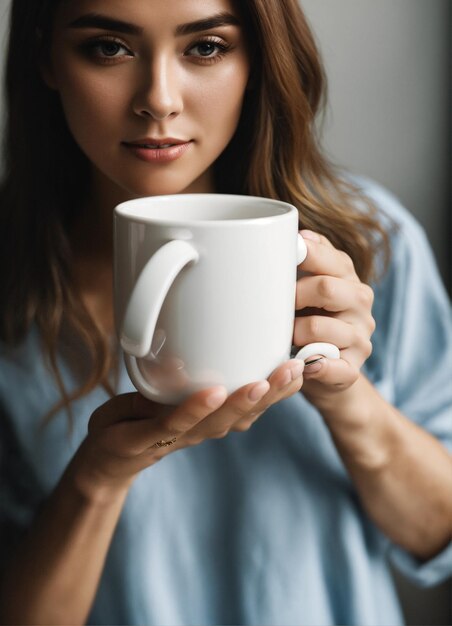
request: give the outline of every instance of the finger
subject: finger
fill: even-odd
[[[210,415],[214,413],[223,405],[227,398],[227,390],[222,386],[217,386],[194,394],[172,412],[168,415],[161,419],[161,422],[158,441],[163,441],[182,438]],[[148,447],[154,448],[155,440]]]
[[[240,420],[235,423],[231,428],[232,431],[239,432],[245,432],[249,430],[254,424],[263,414],[266,411],[251,411],[247,417]]]
[[[254,409],[253,414],[257,413],[261,414],[273,404],[293,395],[301,389],[303,382],[303,373],[305,365],[304,361],[297,359],[291,359],[275,369],[269,377],[268,380],[270,386],[268,391]]]
[[[88,433],[93,432],[105,427],[121,421],[153,415],[159,411],[159,405],[145,399],[136,392],[132,392],[113,397],[95,410],[92,415],[88,424]]]
[[[291,396],[300,391],[303,383],[303,373],[305,365],[304,361],[296,359],[292,359],[276,369],[268,379],[270,387],[266,394],[256,407],[245,415],[234,424],[232,430],[243,432],[249,429],[266,410],[273,404]]]
[[[99,435],[110,451],[120,456],[132,456],[139,455],[145,451],[153,448],[158,442],[175,441],[182,437],[208,415],[218,409],[228,396],[224,387],[214,387],[194,394],[177,408],[157,404],[150,401],[137,394],[127,394],[136,396],[128,406],[135,412],[128,414],[128,418],[108,426]],[[154,447],[158,450],[159,446]]]
[[[315,315],[306,317],[296,317],[294,324],[294,344],[297,346],[303,346],[312,343],[325,342],[334,344],[341,350],[346,348],[361,341],[361,338],[354,326],[337,318]]]
[[[254,411],[256,406],[267,393],[270,388],[268,381],[264,380],[258,382],[247,384],[231,394],[220,408],[197,426],[190,431],[189,436],[191,443],[199,443],[206,439],[217,438],[221,438],[227,435],[237,421],[247,416]]]
[[[322,275],[320,276],[309,276],[301,278],[297,281],[296,292],[296,309],[299,310],[308,307],[312,307],[325,310],[331,312],[353,311],[364,310],[370,312],[374,298],[373,290],[366,284],[342,279],[329,275]]]
[[[204,421],[190,433],[190,437],[207,438],[222,438],[231,430],[237,430],[236,425],[242,423],[247,423],[256,419],[272,404],[294,393],[300,389],[302,384],[302,374],[304,367],[304,362],[293,359],[278,367],[271,375],[267,381],[261,381],[244,386],[232,394],[219,410]]]
[[[333,245],[327,237],[321,234],[308,229],[304,229],[299,232],[305,240],[308,239],[322,244],[333,248],[335,247]]]
[[[326,242],[324,237],[319,235],[317,241],[308,238],[304,239],[308,250],[307,256],[302,265],[303,271],[312,273],[316,275],[327,275],[345,278],[359,282],[359,279],[356,273],[352,259],[344,252],[336,249],[331,244]]]
[[[356,381],[359,375],[359,367],[343,359],[333,360],[323,358],[310,366],[306,366],[304,376],[305,380],[303,388],[303,392],[309,397],[310,393],[321,393],[324,389],[325,385],[330,386],[336,391],[340,391],[347,388]]]

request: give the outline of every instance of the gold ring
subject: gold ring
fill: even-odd
[[[156,448],[167,447],[173,445],[176,441],[176,437],[171,438],[173,439],[167,440],[168,441],[162,440],[158,441],[151,446],[151,448]]]

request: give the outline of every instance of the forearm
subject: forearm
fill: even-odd
[[[9,568],[2,589],[2,623],[27,624],[72,624],[84,624],[93,602],[110,542],[127,494],[127,489],[99,490],[97,498],[95,490],[85,490],[79,472],[80,457],[76,455],[33,525]]]
[[[362,375],[354,387],[347,391],[341,401],[336,401],[334,408],[323,408],[322,412],[339,452],[359,494],[364,507],[374,521],[389,538],[421,559],[427,559],[433,556],[447,544],[452,535],[452,459],[445,448],[433,437],[409,420],[383,399],[373,386]]]

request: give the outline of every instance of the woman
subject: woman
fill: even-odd
[[[5,297],[1,315],[2,535],[2,619],[4,623],[187,624],[396,624],[402,621],[388,567],[388,556],[421,584],[433,584],[450,574],[451,460],[445,446],[451,444],[449,375],[452,351],[449,306],[422,232],[396,200],[376,185],[334,172],[317,145],[313,123],[322,105],[324,78],[314,42],[296,0],[166,0],[35,0],[26,4],[14,1],[6,75],[8,115],[5,177],[1,192],[1,289]],[[265,381],[254,381],[228,397],[221,386],[199,392],[178,407],[159,407],[133,392],[114,341],[111,295],[113,206],[131,197],[182,192],[250,193],[295,203],[309,251],[298,289],[294,344],[328,341],[341,347],[341,360],[283,364]]]

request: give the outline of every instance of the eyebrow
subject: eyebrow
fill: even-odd
[[[133,35],[139,35],[143,33],[143,28],[131,23],[115,19],[108,16],[96,13],[89,13],[79,17],[73,21],[69,23],[67,27],[75,29],[94,28],[113,31]],[[240,25],[238,18],[231,14],[226,12],[222,12],[200,20],[178,25],[175,31],[176,36],[183,36],[227,25]]]
[[[207,18],[177,26],[176,31],[176,35],[180,36],[182,35],[186,35],[227,25],[239,26],[240,22],[236,16],[226,12],[222,12]]]

